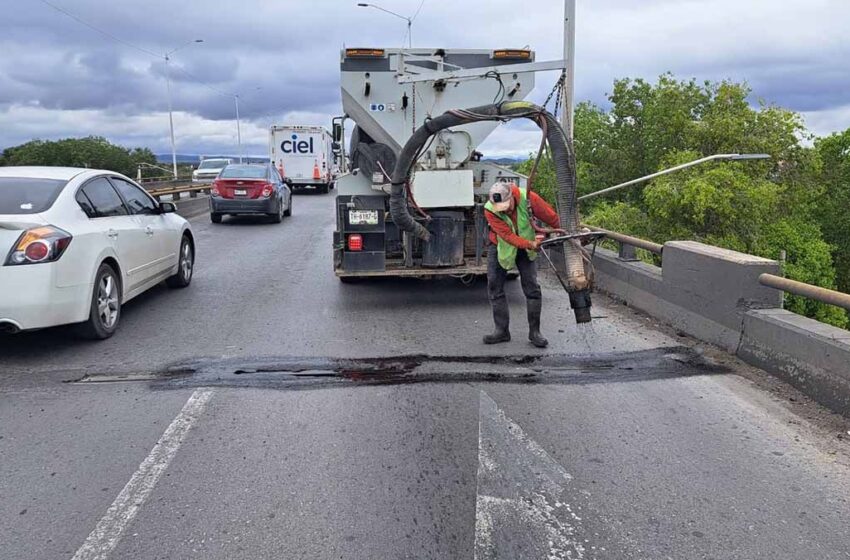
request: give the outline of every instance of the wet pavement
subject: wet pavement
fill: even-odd
[[[849,425],[768,377],[597,294],[591,325],[579,328],[556,281],[546,280],[543,328],[552,345],[543,352],[526,343],[520,286],[510,283],[513,342],[491,348],[479,342],[491,323],[483,284],[386,280],[343,286],[331,273],[332,196],[296,195],[293,217],[278,225],[240,219],[213,226],[203,217],[192,220],[198,237],[197,277],[187,291],[156,288],[126,306],[120,333],[103,343],[80,342],[62,328],[0,339],[0,543],[7,558],[850,558],[846,521],[850,508]]]

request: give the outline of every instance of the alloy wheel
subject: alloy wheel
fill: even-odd
[[[184,240],[181,252],[180,266],[183,277],[187,281],[191,278],[193,271],[193,261],[191,244]]]
[[[111,328],[115,325],[118,315],[118,291],[115,279],[111,274],[105,274],[101,279],[98,289],[97,306],[99,317],[102,325],[107,328]]]

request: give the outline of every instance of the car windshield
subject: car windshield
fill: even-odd
[[[67,182],[62,180],[34,178],[0,177],[0,214],[33,214],[45,211],[51,206],[60,192]]]
[[[226,166],[229,163],[225,160],[205,160],[199,165],[198,169],[220,169]]]
[[[228,166],[220,173],[220,178],[243,178],[258,179],[265,178],[267,174],[266,168],[263,166],[257,166],[239,165],[237,166]]]

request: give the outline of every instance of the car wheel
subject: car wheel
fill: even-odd
[[[215,224],[218,224],[222,222],[222,215],[218,213],[211,213],[210,216],[211,222]]]
[[[292,215],[292,198],[291,193],[289,197],[289,202],[286,210],[284,214],[284,215],[288,217]]]
[[[186,288],[191,282],[194,269],[194,248],[188,236],[184,235],[182,238],[179,252],[178,267],[177,273],[166,279],[167,286],[171,288]]]
[[[279,207],[277,213],[270,215],[273,223],[281,223],[283,218],[283,205],[279,203]]]
[[[121,312],[121,289],[118,275],[110,265],[103,263],[98,269],[95,280],[90,308],[90,314],[88,320],[78,326],[78,332],[83,337],[96,340],[101,340],[111,337],[117,329]]]

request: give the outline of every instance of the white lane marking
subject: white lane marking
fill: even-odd
[[[581,519],[566,500],[566,487],[572,479],[570,474],[501,410],[485,392],[481,390],[479,413],[479,458],[477,476],[476,517],[474,553],[475,560],[503,558],[521,559],[538,558],[553,560],[584,558],[585,548],[577,533]]]
[[[197,389],[191,396],[122,490],[71,560],[104,560],[117,545],[124,531],[134,518],[154,488],[158,480],[170,463],[189,431],[199,418],[213,394],[212,389]]]

